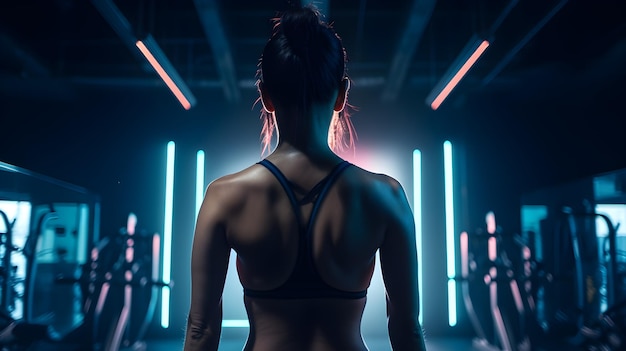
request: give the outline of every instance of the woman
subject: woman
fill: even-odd
[[[239,277],[244,289],[244,300],[250,323],[250,331],[245,350],[336,350],[347,351],[368,350],[359,331],[366,300],[366,292],[373,274],[376,252],[380,251],[381,266],[387,294],[388,326],[393,350],[424,350],[423,334],[418,321],[417,266],[413,217],[400,183],[387,176],[371,173],[343,161],[330,149],[352,144],[352,128],[344,111],[349,85],[345,70],[346,57],[341,41],[330,26],[322,22],[314,9],[306,7],[287,11],[276,21],[272,37],[265,46],[260,64],[258,87],[264,113],[264,145],[268,149],[274,128],[279,131],[278,146],[266,159],[240,172],[216,180],[209,186],[197,220],[192,253],[192,296],[184,350],[217,350],[220,335],[222,317],[221,298],[231,249],[236,251]],[[346,143],[340,139],[345,136],[350,137]]]

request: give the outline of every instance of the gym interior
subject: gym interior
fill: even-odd
[[[363,169],[393,176],[403,185],[414,214],[419,265],[420,317],[429,350],[626,350],[626,87],[626,9],[621,1],[416,0],[382,1],[319,1],[314,2],[342,38],[348,54],[348,73],[352,80],[349,102],[358,138],[355,151],[340,155]],[[262,159],[258,95],[254,80],[261,51],[272,30],[271,18],[288,6],[287,1],[26,0],[1,2],[0,7],[0,343],[2,350],[181,350],[190,300],[190,253],[197,210],[207,185],[214,179],[240,170]],[[249,329],[240,286],[232,258],[223,298],[224,310],[220,350],[241,350]],[[371,350],[391,350],[387,336],[384,286],[377,265],[362,322],[363,338]]]

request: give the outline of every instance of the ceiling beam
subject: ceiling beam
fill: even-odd
[[[152,68],[146,61],[142,55],[137,49],[136,45],[137,37],[130,23],[115,4],[110,0],[92,0],[91,2],[98,11],[115,32],[125,45],[131,52],[140,64],[143,71],[146,72],[151,72]]]
[[[152,68],[161,78],[163,82],[172,92],[186,110],[189,110],[195,103],[196,99],[165,54],[154,39],[151,34],[147,34],[140,37],[131,26],[130,23],[112,0],[92,0],[92,3],[109,24],[122,40],[127,47],[134,47],[133,54],[139,57],[142,64],[149,63]]]
[[[47,77],[51,75],[47,67],[40,62],[38,58],[29,53],[18,45],[13,39],[3,32],[0,32],[0,55],[4,60],[4,64],[9,64],[11,69],[16,71],[20,76],[41,77]]]
[[[218,10],[218,5],[216,0],[194,0],[197,11],[206,36],[208,40],[213,53],[223,86],[224,93],[228,101],[233,102],[240,101],[241,95],[237,82],[235,66],[228,40],[225,33]]]
[[[162,83],[159,79],[155,78],[133,77],[95,76],[69,76],[64,78],[75,84],[99,86],[130,87],[160,87]],[[352,81],[361,88],[381,87],[386,79],[382,76],[360,76]],[[195,89],[218,89],[222,88],[222,84],[220,80],[203,79],[199,79],[188,82],[189,86]],[[238,87],[243,90],[257,89],[256,83],[256,79],[242,79],[237,82]],[[421,78],[412,80],[411,84],[415,82],[422,84],[421,82],[427,82],[427,76]],[[3,77],[0,73],[0,82]]]
[[[310,4],[313,4],[319,11],[325,21],[328,21],[330,17],[329,13],[330,1],[331,0],[301,0],[301,6],[306,6]]]
[[[568,1],[569,0],[561,0],[538,22],[531,29],[503,58],[485,77],[482,82],[483,87],[484,86],[490,83],[511,61],[528,42],[530,42],[535,35],[563,8]]]
[[[401,89],[406,77],[409,66],[428,22],[435,6],[435,0],[414,0],[408,17],[408,21],[395,52],[387,78],[386,84],[383,90],[382,97],[383,101],[392,101],[396,99]]]

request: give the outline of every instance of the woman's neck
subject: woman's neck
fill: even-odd
[[[276,151],[281,152],[291,152],[298,151],[317,159],[328,159],[337,157],[330,148],[328,144],[328,130],[330,122],[330,118],[325,116],[329,113],[332,117],[332,109],[312,109],[307,117],[299,114],[293,113],[277,115],[277,119],[279,130],[279,141]]]
[[[301,156],[304,156],[312,161],[325,163],[326,162],[334,162],[339,158],[328,146],[322,147],[315,145],[307,145],[300,143],[293,143],[289,140],[281,139],[278,144],[272,155],[274,157],[285,157],[289,158]]]

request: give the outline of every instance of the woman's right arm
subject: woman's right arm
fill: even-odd
[[[191,304],[188,318],[184,344],[184,351],[202,351],[217,350],[221,333],[222,313],[222,295],[229,261],[230,247],[226,239],[224,223],[224,208],[229,196],[225,196],[223,189],[214,182],[207,189],[205,198],[199,212],[194,235],[191,264],[192,287],[191,294]]]
[[[426,350],[424,340],[423,331],[418,321],[419,313],[418,275],[415,230],[415,226],[412,212],[403,189],[397,181],[390,179],[391,190],[384,197],[389,220],[383,243],[380,248],[381,267],[386,291],[388,324],[389,337],[394,351],[411,350],[409,351]]]

